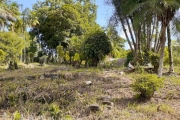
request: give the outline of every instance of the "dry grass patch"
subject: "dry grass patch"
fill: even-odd
[[[135,93],[131,87],[132,81],[135,79],[132,77],[138,74],[130,75],[122,75],[118,73],[122,70],[116,69],[111,70],[92,68],[88,69],[84,68],[79,69],[75,69],[71,67],[61,66],[50,66],[40,68],[15,70],[10,72],[4,72],[0,73],[0,75],[12,77],[16,77],[17,78],[12,80],[6,81],[0,81],[0,108],[2,109],[7,108],[6,112],[10,115],[18,110],[22,115],[27,116],[34,114],[38,118],[40,118],[40,115],[44,116],[44,120],[49,119],[53,116],[57,116],[61,118],[73,120],[130,120],[140,120],[167,119],[171,119],[173,120],[178,118],[180,102],[177,101],[180,99],[175,99],[174,96],[179,96],[178,91],[180,83],[176,84],[176,79],[171,76],[166,77],[165,84],[164,88],[160,88],[160,90],[156,92],[152,99],[143,103],[138,101],[133,97]],[[31,80],[27,80],[25,76],[29,76],[33,75],[36,76],[44,74],[54,74],[58,75],[60,74],[66,76],[66,77],[54,79],[46,79],[40,80],[39,78]],[[87,111],[88,106],[94,104],[98,104],[101,110],[98,112],[91,112]],[[98,99],[101,97],[105,97],[108,96],[107,101],[113,102],[113,106],[106,105],[102,104],[103,100]],[[85,82],[88,81],[92,81],[92,85],[86,85]]]

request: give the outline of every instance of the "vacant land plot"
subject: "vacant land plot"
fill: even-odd
[[[164,77],[165,81],[164,87],[157,91],[154,95],[149,101],[139,102],[134,96],[136,93],[132,90],[131,85],[134,79],[135,73],[131,74],[122,74],[123,69],[99,69],[95,68],[83,69],[75,69],[71,67],[62,66],[58,66],[54,67],[49,66],[47,67],[39,68],[23,69],[15,71],[9,71],[0,73],[0,119],[11,119],[16,110],[20,113],[22,119],[50,119],[54,118],[55,119],[84,120],[145,120],[155,120],[153,119],[162,120],[175,120],[180,119],[180,110],[179,112],[180,104],[180,75],[166,76]]]

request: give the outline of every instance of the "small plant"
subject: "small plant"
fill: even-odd
[[[15,111],[14,115],[13,113],[13,117],[14,119],[12,120],[20,120],[21,118],[21,114],[17,111]]]
[[[135,91],[140,93],[137,97],[141,99],[148,99],[152,97],[155,91],[159,89],[159,88],[163,86],[163,81],[162,79],[157,77],[156,75],[150,74],[142,74],[138,75],[135,79],[135,81],[132,85],[132,86]]]
[[[73,120],[73,118],[69,115],[65,115],[63,118],[66,120]]]
[[[53,117],[54,120],[58,119],[59,115],[60,117],[60,112],[61,112],[58,105],[54,103],[53,103],[49,106],[49,110],[51,117]]]

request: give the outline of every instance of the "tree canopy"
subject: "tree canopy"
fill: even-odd
[[[87,38],[84,44],[84,53],[85,57],[88,61],[90,65],[95,66],[97,66],[97,63],[102,60],[104,59],[105,55],[108,55],[112,50],[112,46],[109,38],[104,31],[100,30],[97,30],[92,33],[87,35]]]

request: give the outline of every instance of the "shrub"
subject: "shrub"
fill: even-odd
[[[73,66],[80,67],[80,63],[81,61],[80,54],[79,53],[75,53],[74,57],[73,58]]]
[[[40,56],[39,62],[42,67],[46,62],[47,60],[47,56],[45,55],[41,57]]]
[[[79,62],[80,60],[80,54],[76,53],[75,52],[74,59],[72,60],[77,61]]]
[[[125,64],[125,66],[128,66],[129,62],[133,60],[134,58],[133,51],[132,53],[131,51],[127,53],[127,60]]]
[[[146,99],[148,99],[152,97],[155,91],[159,89],[159,88],[163,86],[163,81],[162,79],[157,77],[157,75],[149,74],[142,74],[138,75],[135,79],[135,81],[132,85],[132,86],[134,90],[134,91],[139,92],[138,96],[137,97],[143,100]]]
[[[153,66],[154,66],[154,70],[153,70],[156,74],[158,72],[159,62],[159,55],[155,53],[151,53],[150,55],[150,59]]]

